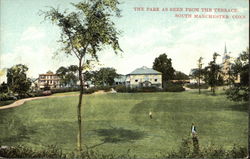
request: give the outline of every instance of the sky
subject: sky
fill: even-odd
[[[166,53],[168,57],[172,59],[172,64],[175,70],[189,74],[191,69],[197,67],[197,61],[199,57],[203,57],[204,67],[211,60],[214,52],[223,55],[225,46],[232,57],[236,57],[249,46],[249,0],[244,0],[162,0],[123,0],[119,6],[122,17],[113,19],[118,30],[122,32],[118,39],[123,52],[116,55],[112,50],[108,49],[98,52],[99,62],[95,69],[102,67],[113,67],[121,74],[127,74],[138,68],[143,66],[152,67],[154,59],[161,54]],[[37,79],[39,74],[45,73],[50,70],[54,72],[61,66],[68,66],[74,64],[78,64],[77,59],[73,56],[66,56],[64,53],[54,54],[61,46],[57,41],[60,37],[60,31],[58,27],[44,20],[43,16],[39,15],[40,10],[46,11],[51,7],[58,8],[62,11],[66,9],[69,11],[75,11],[70,3],[76,3],[81,0],[0,0],[0,70],[5,70],[17,64],[24,64],[28,66],[28,77]],[[235,12],[202,12],[201,8],[212,8],[237,9]],[[193,18],[194,14],[199,15],[226,15],[230,18]],[[175,17],[176,14],[181,15],[192,14],[192,18]],[[186,11],[186,8],[199,8],[198,12],[190,11]],[[184,11],[170,11],[170,8],[182,8]],[[159,8],[159,11],[152,11],[146,9],[149,8]],[[1,76],[0,82],[4,81],[6,76]],[[232,18],[235,16],[245,16],[245,18]],[[137,10],[134,8],[144,8],[144,11]],[[218,63],[221,63],[222,56],[218,58]],[[162,11],[162,8],[168,8],[168,11]]]

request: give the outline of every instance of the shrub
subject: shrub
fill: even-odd
[[[80,88],[59,88],[55,89],[51,89],[52,94],[56,93],[60,93],[69,92],[80,91]]]
[[[18,99],[17,98],[17,97],[12,94],[4,93],[0,93],[0,101],[14,100]]]
[[[230,150],[226,150],[221,146],[211,145],[207,147],[203,147],[199,146],[200,147],[198,151],[195,149],[191,138],[187,138],[183,139],[180,147],[178,151],[173,151],[167,154],[164,154],[162,158],[226,158],[243,158],[247,156],[247,148],[245,147],[234,145],[232,149]]]
[[[168,153],[161,153],[162,156],[156,156],[156,158],[226,158],[243,158],[247,156],[247,148],[235,145],[233,147],[231,150],[225,150],[222,146],[218,147],[214,145],[211,145],[207,147],[202,148],[197,152],[194,153],[194,149],[192,147],[192,139],[188,138],[183,139],[179,150]],[[39,150],[35,150],[29,147],[20,145],[12,147],[4,147],[4,148],[0,146],[0,157],[11,158],[76,158],[75,152],[63,153],[62,149],[58,148],[57,146],[51,145],[43,149]],[[129,154],[130,148],[126,153],[118,155],[114,153],[107,154],[101,153],[95,150],[91,150],[87,149],[87,150],[81,152],[80,158],[87,159],[129,159],[136,158],[136,156],[132,156]]]
[[[17,145],[19,146],[12,147],[0,148],[0,157],[13,158],[79,158],[79,157],[76,156],[74,152],[64,153],[63,153],[61,149],[56,146],[52,145],[45,148],[46,149],[39,150],[35,150],[29,147],[28,147],[21,145]],[[97,151],[91,150],[81,151],[80,158],[81,158],[84,159],[130,159],[135,158],[135,156],[133,157],[129,155],[129,149],[126,154],[118,155],[113,153],[107,154],[101,153]]]
[[[122,85],[117,85],[115,88],[116,91],[119,92],[127,92],[127,90],[126,86]]]
[[[90,87],[92,88],[84,89],[83,90],[84,94],[91,94],[97,91],[98,89],[94,87]]]
[[[111,87],[109,86],[100,86],[96,87],[96,90],[104,90],[106,92],[111,91]]]
[[[180,92],[185,91],[185,87],[184,89],[183,86],[179,84],[174,84],[170,82],[169,81],[166,85],[166,88],[164,88],[164,91],[169,92]]]
[[[115,87],[115,90],[118,92],[124,92],[122,93],[126,92],[129,93],[144,92],[156,92],[161,91],[159,88],[155,87],[147,87],[135,88],[127,87],[123,85],[119,85]]]
[[[66,158],[66,155],[62,153],[62,150],[57,147],[52,145],[47,147],[46,149],[40,150],[33,150],[32,148],[23,146],[21,145],[17,145],[19,146],[12,147],[0,148],[0,157],[13,158]]]
[[[143,88],[138,88],[137,91],[140,92],[156,92],[160,91],[158,88],[154,87],[141,87]]]
[[[193,83],[195,84],[188,84],[185,86],[191,89],[198,89],[199,87],[197,83]],[[208,89],[209,87],[209,85],[207,84],[200,84],[200,88],[203,89]]]
[[[45,90],[47,91],[44,91],[41,93],[45,96],[51,95],[53,93],[49,90]]]
[[[0,106],[3,106],[11,104],[15,102],[15,100],[7,100],[5,101],[0,101]]]

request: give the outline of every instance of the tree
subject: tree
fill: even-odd
[[[28,78],[27,77],[26,72],[28,71],[28,67],[24,65],[20,64],[19,64],[7,69],[7,84],[11,91],[12,91],[20,96],[25,95],[30,88],[31,84],[31,80]]]
[[[60,78],[60,82],[61,86],[64,86],[64,88],[67,84],[66,77],[66,73],[67,75],[68,69],[66,67],[62,66],[58,69],[57,69],[56,73]]]
[[[154,69],[162,73],[163,88],[167,87],[166,86],[166,82],[169,80],[173,79],[175,70],[174,69],[172,66],[172,59],[167,57],[168,56],[164,53],[163,55],[162,53],[159,57],[155,58],[155,59],[153,63],[153,69]]]
[[[0,93],[8,93],[8,86],[4,81],[0,86]]]
[[[96,76],[96,80],[95,78],[96,83],[100,84],[98,85],[104,85],[102,86],[108,85],[110,86],[114,84],[114,78],[118,77],[118,74],[117,74],[115,69],[114,68],[110,68],[109,67],[105,68],[101,68],[98,72],[97,70]]]
[[[215,52],[213,55],[213,60],[209,62],[208,66],[204,68],[205,82],[208,83],[211,88],[211,90],[214,96],[215,94],[215,90],[216,86],[220,85],[221,83],[222,85],[223,79],[221,76],[221,69],[220,65],[216,64],[216,62],[217,56],[221,56],[219,54]]]
[[[200,88],[201,74],[202,76],[201,72],[202,68],[202,63],[203,65],[202,60],[204,58],[200,57],[198,61],[198,71],[199,69],[198,74],[198,83],[199,91],[199,95],[201,92]]]
[[[95,75],[97,71],[86,71],[82,74],[84,75],[84,80],[87,81],[93,81],[93,83],[95,79]]]
[[[189,76],[184,73],[180,71],[176,71],[175,70],[173,79],[176,80],[188,80],[189,78]]]
[[[67,54],[75,56],[78,60],[78,75],[80,83],[80,90],[79,99],[77,107],[77,117],[78,125],[77,144],[78,152],[80,153],[82,146],[82,117],[81,113],[82,109],[83,81],[83,75],[84,69],[88,68],[91,61],[94,60],[98,60],[98,56],[97,53],[104,49],[104,46],[109,46],[113,49],[115,53],[121,51],[118,40],[118,36],[120,33],[115,27],[114,21],[110,20],[114,17],[120,17],[120,11],[117,7],[119,3],[117,0],[96,0],[90,1],[80,2],[76,4],[71,3],[77,11],[75,11],[68,13],[68,11],[60,12],[58,9],[52,8],[49,11],[41,12],[45,19],[57,25],[61,30],[61,40],[59,41],[62,45],[61,50]]]
[[[248,101],[249,99],[249,48],[247,48],[245,52],[244,50],[234,62],[234,65],[233,63],[231,68],[232,74],[232,83],[233,81],[232,87],[229,88],[226,92],[228,98],[234,101]],[[238,78],[238,75],[240,75],[240,83],[236,83],[235,80],[236,79]]]
[[[76,65],[71,65],[68,67],[61,66],[56,72],[56,73],[60,78],[60,82],[62,86],[67,87],[65,86],[70,87],[75,87],[78,80],[78,78],[76,74],[77,74],[78,66]]]

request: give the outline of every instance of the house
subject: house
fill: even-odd
[[[162,88],[162,73],[155,70],[151,68],[149,68],[145,66],[136,69],[130,73],[126,75],[126,86],[133,88],[144,87],[153,87]]]
[[[60,79],[58,75],[53,73],[52,71],[48,71],[47,73],[43,74],[39,74],[38,83],[38,87],[39,89],[43,89],[47,86],[51,88],[51,89],[55,88],[59,88],[60,86]]]
[[[126,83],[126,75],[119,75],[118,77],[114,78],[115,85],[125,85]]]
[[[34,91],[38,89],[38,78],[30,78],[31,84],[31,90]]]

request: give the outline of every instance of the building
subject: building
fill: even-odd
[[[118,77],[114,78],[115,85],[125,85],[126,83],[126,75],[119,75]]]
[[[236,77],[232,76],[230,72],[231,72],[231,68],[234,58],[230,57],[230,51],[228,54],[227,50],[226,45],[225,43],[224,53],[222,59],[222,64],[220,65],[221,67],[221,76],[222,76],[225,83],[226,84],[230,84],[230,80],[234,80],[235,83],[239,83],[240,81],[240,77],[239,73]]]
[[[38,83],[38,87],[39,89],[43,89],[47,86],[51,88],[51,89],[55,88],[59,88],[60,86],[60,79],[58,75],[53,73],[54,72],[48,71],[47,73],[43,74],[39,74]]]
[[[162,88],[162,73],[155,70],[151,68],[149,68],[145,66],[136,69],[130,73],[126,75],[126,83],[125,81],[126,86],[133,88],[144,87],[153,87]]]
[[[233,63],[234,60],[235,59],[230,56],[230,51],[228,54],[226,45],[225,43],[224,53],[222,57],[222,63],[220,65],[221,70],[220,75],[223,78],[224,84],[228,85],[228,83],[229,85],[232,79],[235,83],[239,83],[240,81],[240,77],[239,73],[236,77],[231,75],[231,67]],[[198,78],[191,77],[190,79],[190,83],[193,84],[199,83],[198,82]],[[191,69],[190,75],[194,73],[193,72],[197,69]],[[200,83],[202,84],[206,82],[205,81],[201,79]]]
[[[34,91],[38,89],[38,78],[30,78],[31,84],[31,90]]]

